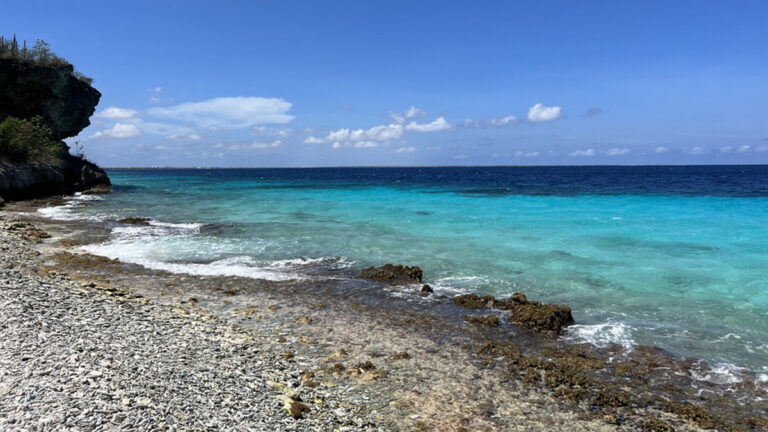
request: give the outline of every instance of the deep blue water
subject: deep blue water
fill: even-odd
[[[660,167],[465,167],[395,168],[110,170],[116,192],[100,200],[75,199],[65,207],[43,210],[52,217],[116,218],[142,215],[158,221],[150,227],[118,226],[109,242],[87,248],[92,252],[157,268],[201,274],[230,274],[277,279],[308,277],[314,268],[360,267],[391,262],[421,265],[428,283],[448,293],[474,291],[501,296],[524,290],[530,298],[571,304],[578,323],[569,336],[593,341],[658,345],[678,354],[706,359],[728,373],[742,365],[760,373],[768,373],[768,177],[768,166],[668,166]]]

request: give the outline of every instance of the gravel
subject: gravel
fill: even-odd
[[[60,274],[45,271],[32,246],[41,237],[30,225],[0,218],[0,431],[27,430],[246,430],[261,431],[290,430],[385,430],[361,401],[365,398],[341,386],[322,384],[314,388],[303,387],[300,375],[303,371],[297,359],[284,357],[285,345],[274,345],[273,335],[260,334],[231,326],[192,308],[180,308],[154,303],[131,293],[93,284],[75,282]],[[302,418],[294,419],[289,412],[290,404],[301,400],[311,411],[298,410]]]

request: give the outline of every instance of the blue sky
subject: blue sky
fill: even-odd
[[[4,3],[0,21],[1,32],[31,41],[40,37],[91,78],[103,95],[92,124],[78,136],[89,158],[106,166],[329,166],[356,165],[579,164],[768,163],[768,2],[679,1],[603,2],[583,1],[516,2],[218,1],[47,2],[29,1]]]

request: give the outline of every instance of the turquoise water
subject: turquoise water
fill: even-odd
[[[157,222],[148,227],[117,225],[109,242],[88,247],[91,252],[167,270],[203,274],[229,274],[276,279],[311,277],[314,269],[354,268],[391,262],[422,266],[426,282],[446,293],[479,292],[503,296],[522,290],[532,299],[571,304],[577,324],[567,337],[590,342],[657,345],[679,355],[705,359],[728,379],[743,365],[760,374],[768,374],[768,198],[765,168],[750,172],[647,172],[599,170],[574,173],[566,170],[491,172],[491,179],[469,170],[436,168],[424,175],[409,171],[279,170],[175,170],[111,171],[116,192],[99,200],[77,199],[63,207],[42,210],[50,217],[112,219],[130,216],[152,217]]]

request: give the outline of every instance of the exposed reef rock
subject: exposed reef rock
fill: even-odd
[[[58,162],[20,162],[16,163],[0,162],[0,197],[6,200],[19,200],[61,194],[67,194],[79,191],[85,191],[98,186],[107,186],[111,184],[107,175],[101,168],[90,162],[73,156],[68,155]]]
[[[496,299],[493,295],[481,296],[473,293],[459,296],[452,298],[455,305],[469,309],[475,309],[492,308],[511,311],[509,322],[535,331],[553,333],[559,333],[562,328],[574,323],[570,307],[565,305],[544,304],[536,301],[529,301],[523,293],[515,293],[507,299]]]
[[[73,65],[65,65],[49,66],[8,59],[0,59],[0,122],[9,116],[20,118],[31,118],[35,116],[41,116],[59,139],[76,136],[81,130],[90,125],[89,119],[100,99],[101,93],[84,81],[73,76]]]
[[[380,267],[368,267],[361,272],[360,277],[369,279],[378,282],[388,283],[392,285],[404,285],[421,283],[423,272],[418,266],[408,266],[387,264]]]

